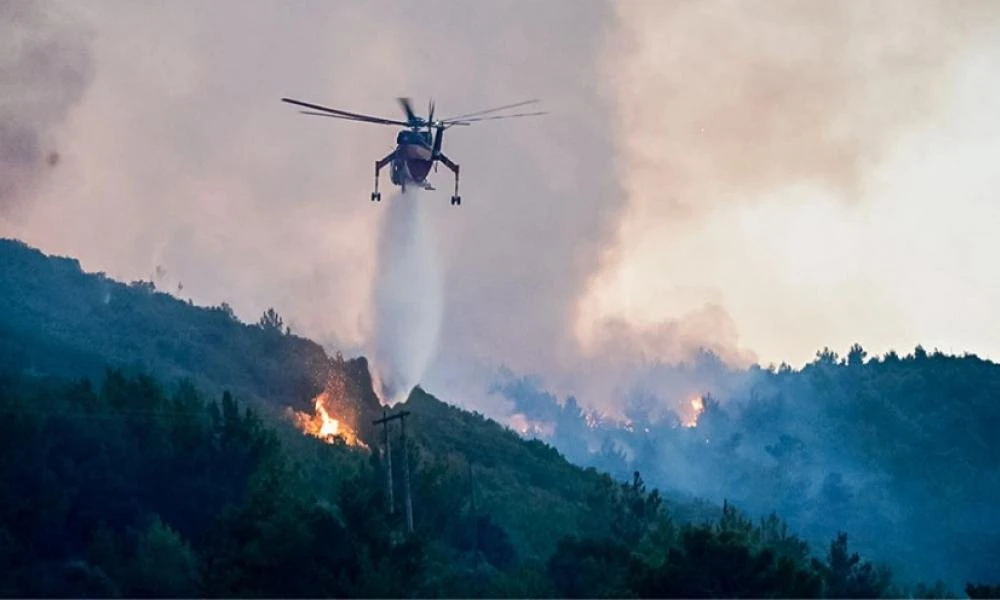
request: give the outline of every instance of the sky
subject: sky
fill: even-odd
[[[482,391],[497,366],[543,375],[553,387],[593,406],[611,404],[651,363],[683,361],[699,347],[710,347],[732,365],[808,362],[824,345],[843,353],[855,341],[875,353],[924,347],[1000,357],[1000,325],[991,315],[1000,298],[998,207],[1000,121],[1000,4],[988,1],[736,1],[460,0],[237,2],[44,0],[0,5],[0,235],[18,237],[48,253],[78,256],[84,268],[126,280],[155,278],[160,287],[201,304],[228,302],[245,321],[274,306],[296,331],[351,354],[370,349],[377,232],[390,194],[384,177],[382,205],[369,203],[374,161],[391,151],[395,129],[304,117],[278,99],[285,96],[398,119],[397,96],[408,95],[422,108],[432,96],[441,117],[538,97],[548,116],[449,129],[443,150],[462,167],[462,207],[450,206],[451,180],[446,170],[430,175],[438,190],[422,197],[442,261],[444,317],[426,387],[449,401],[474,405],[491,402]]]

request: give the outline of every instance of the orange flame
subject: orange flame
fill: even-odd
[[[334,418],[331,414],[329,407],[331,403],[331,396],[329,391],[324,391],[315,398],[313,402],[315,412],[311,415],[303,412],[295,411],[289,408],[291,416],[297,427],[305,433],[321,439],[329,443],[334,443],[339,439],[351,446],[368,447],[358,437],[355,431],[350,428],[342,419]]]
[[[704,410],[704,403],[703,399],[700,395],[689,398],[687,408],[681,411],[682,412],[681,417],[683,426],[689,428],[696,427],[700,416]]]

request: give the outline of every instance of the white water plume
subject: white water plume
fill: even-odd
[[[384,404],[392,405],[405,400],[423,376],[436,351],[442,315],[442,280],[432,230],[425,216],[420,191],[412,188],[389,199],[383,206],[387,212],[382,222],[378,244],[378,260],[373,290],[374,310],[374,329],[373,372],[377,394]]]

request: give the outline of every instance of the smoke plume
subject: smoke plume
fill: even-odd
[[[995,2],[887,1],[881,3],[772,1],[758,6],[730,0],[709,2],[617,3],[620,36],[606,73],[617,85],[620,110],[616,118],[625,132],[618,156],[632,196],[646,201],[650,211],[684,214],[702,212],[718,204],[751,198],[757,193],[806,182],[833,189],[847,201],[861,200],[864,175],[893,149],[903,133],[939,117],[960,52],[993,33],[1000,10]],[[669,193],[650,202],[651,183],[669,182]]]
[[[19,204],[25,201],[47,171],[58,166],[61,156],[56,135],[59,127],[86,91],[92,76],[92,64],[89,52],[89,41],[81,28],[44,2],[0,2],[0,216],[9,216]]]
[[[965,273],[991,273],[994,173],[999,63],[977,47],[997,25],[995,2],[769,3],[749,9],[739,2],[533,2],[530,10],[510,11],[510,3],[439,0],[300,2],[292,8],[259,0],[218,0],[195,12],[178,2],[62,1],[96,33],[90,46],[96,76],[65,127],[41,137],[62,143],[60,167],[19,223],[3,232],[121,279],[146,278],[160,264],[197,304],[228,302],[242,319],[253,321],[272,305],[297,331],[353,356],[376,344],[367,320],[381,216],[398,206],[369,204],[372,162],[392,149],[393,129],[299,115],[277,98],[288,96],[397,119],[396,95],[410,95],[420,107],[432,96],[442,117],[536,97],[548,116],[449,129],[443,151],[462,166],[463,208],[450,211],[446,192],[424,192],[450,284],[440,290],[450,314],[421,385],[448,401],[485,410],[499,401],[485,392],[498,363],[517,373],[536,373],[584,405],[617,408],[635,380],[706,345],[728,362],[752,352],[759,360],[799,362],[824,345],[843,348],[855,340],[874,350],[926,343],[975,349],[997,348],[988,309],[1000,295],[1000,281]],[[952,99],[957,62],[968,67],[966,102]],[[804,182],[827,190],[829,201],[781,192]],[[915,146],[909,132],[954,118]],[[951,310],[957,299],[976,298],[975,310]],[[872,179],[893,184],[892,189],[868,190]],[[450,177],[442,171],[430,181],[446,188]],[[842,190],[865,193],[844,203]],[[671,391],[649,377],[651,391]]]
[[[994,183],[986,178],[976,140],[997,139],[993,106],[996,92],[984,69],[996,69],[997,2],[799,2],[780,0],[757,4],[721,0],[706,2],[616,2],[617,30],[605,59],[605,79],[614,82],[618,136],[614,158],[628,195],[628,209],[618,224],[618,236],[583,296],[579,329],[586,334],[607,319],[619,319],[634,329],[653,330],[712,304],[723,308],[741,345],[765,361],[803,363],[821,346],[845,347],[858,339],[872,348],[907,347],[932,339],[958,339],[959,328],[974,331],[973,321],[959,327],[954,316],[940,317],[952,297],[983,295],[946,274],[970,268],[980,253],[965,250],[943,259],[941,249],[969,236],[969,231]],[[720,348],[728,331],[714,326],[673,338]],[[971,334],[962,334],[980,353],[991,348]],[[927,298],[928,310],[916,306],[911,297]]]
[[[387,201],[386,212],[379,234],[377,266],[373,290],[374,321],[373,326],[373,360],[378,382],[376,391],[383,402],[391,405],[404,400],[420,381],[436,352],[442,313],[442,285],[440,268],[431,228],[424,214],[424,203],[419,191],[412,187]]]

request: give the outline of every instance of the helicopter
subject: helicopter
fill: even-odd
[[[491,114],[536,103],[540,100],[529,100],[434,121],[434,100],[429,101],[427,118],[420,117],[413,110],[410,98],[397,98],[406,116],[406,121],[390,119],[345,111],[289,98],[281,98],[284,102],[310,109],[303,114],[385,125],[401,126],[408,128],[398,132],[396,140],[396,147],[385,157],[375,162],[375,186],[370,199],[374,202],[382,201],[379,189],[379,177],[381,169],[391,163],[390,177],[393,184],[401,187],[404,193],[409,185],[429,190],[436,189],[425,180],[432,167],[437,171],[437,163],[443,164],[454,173],[455,187],[451,202],[453,206],[461,206],[461,197],[459,193],[459,166],[441,151],[444,131],[453,126],[468,126],[475,122],[543,115],[547,112],[532,112],[501,115]]]

